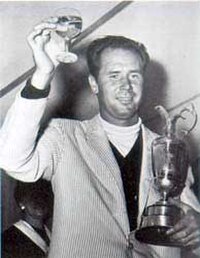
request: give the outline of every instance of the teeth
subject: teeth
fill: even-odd
[[[132,98],[132,96],[128,95],[120,95],[117,97],[122,98]]]
[[[121,99],[132,100],[132,96],[119,96],[116,98]]]
[[[124,92],[118,92],[117,96],[116,97],[119,101],[124,102],[131,102],[133,99],[133,95],[130,93],[126,91]]]
[[[124,101],[131,101],[133,99],[127,98],[118,98],[119,100]]]
[[[118,98],[118,100],[122,103],[126,103],[124,104],[131,103],[132,102],[132,98]]]

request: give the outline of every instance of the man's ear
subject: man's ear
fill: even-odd
[[[98,94],[99,90],[98,84],[97,84],[96,80],[93,75],[90,74],[88,77],[88,79],[91,89],[94,94]]]
[[[19,206],[22,211],[25,210],[25,205],[24,204],[20,202],[19,205]]]

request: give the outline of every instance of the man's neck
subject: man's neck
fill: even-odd
[[[121,119],[113,117],[110,117],[109,115],[109,117],[104,114],[100,112],[100,115],[102,118],[103,119],[109,123],[114,125],[122,127],[126,127],[134,125],[138,123],[138,119],[139,119],[138,115],[136,115],[128,119]]]
[[[132,148],[139,134],[139,132],[141,128],[141,124],[142,122],[140,118],[139,118],[137,123],[133,125],[129,126],[124,126],[124,127],[112,124],[108,122],[101,117],[101,115],[99,115],[99,118],[103,127],[104,130],[107,136],[109,141],[114,145],[121,154],[121,155],[125,157],[129,152]]]
[[[32,217],[28,215],[29,216],[24,216],[24,220],[32,226],[36,228],[41,229],[43,228],[44,223],[42,219],[37,219]]]

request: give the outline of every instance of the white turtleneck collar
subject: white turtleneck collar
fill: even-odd
[[[142,122],[140,117],[137,123],[131,126],[127,126],[125,127],[114,125],[110,123],[105,120],[99,115],[99,118],[101,122],[105,132],[109,140],[117,149],[122,155],[124,157],[129,153],[133,146],[139,134]]]

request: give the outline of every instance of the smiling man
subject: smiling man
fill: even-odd
[[[54,211],[52,237],[49,255],[52,258],[98,258],[153,257],[158,258],[181,257],[181,248],[172,248],[142,244],[134,238],[134,231],[139,225],[140,220],[148,195],[149,178],[153,176],[151,154],[151,144],[157,135],[145,127],[138,115],[138,109],[141,102],[143,87],[143,77],[149,57],[144,46],[136,41],[118,36],[109,36],[95,40],[88,48],[87,59],[90,73],[89,80],[92,92],[97,95],[99,106],[99,114],[90,120],[80,121],[65,119],[53,119],[42,135],[38,138],[40,122],[47,104],[51,81],[58,63],[55,57],[55,53],[48,52],[46,46],[52,44],[51,31],[56,28],[56,24],[48,22],[37,26],[27,39],[33,51],[36,68],[32,78],[16,99],[8,114],[1,131],[0,165],[12,176],[20,180],[29,181],[35,181],[41,177],[52,181],[54,193]],[[185,213],[183,217],[169,233],[178,244],[184,249],[190,249],[190,257],[194,257],[200,242],[199,217],[200,205],[190,189],[191,174],[189,174],[186,186],[181,196],[182,204]],[[72,61],[69,54],[69,62]]]
[[[88,57],[89,61],[88,64],[92,73],[89,77],[90,84],[94,93],[97,94],[98,98],[101,117],[113,124],[121,126],[127,126],[135,124],[138,120],[138,116],[137,112],[142,96],[144,67],[148,61],[148,56],[143,46],[134,41],[130,41],[122,37],[118,37],[110,36],[109,38],[99,41],[101,54],[96,55],[92,52],[95,51],[95,43],[91,44]]]

